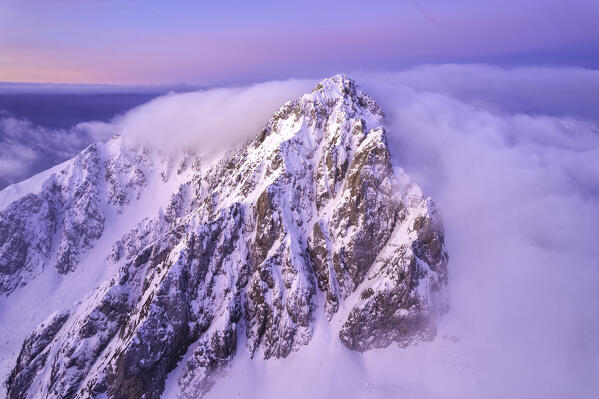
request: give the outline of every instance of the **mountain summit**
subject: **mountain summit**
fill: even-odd
[[[446,310],[447,260],[442,223],[431,198],[426,198],[401,169],[393,166],[386,140],[383,110],[347,76],[336,75],[319,83],[312,92],[282,106],[251,141],[238,150],[209,157],[203,154],[164,155],[157,149],[132,146],[119,137],[90,146],[72,160],[37,178],[41,182],[0,211],[0,291],[10,299],[42,279],[67,281],[70,275],[95,276],[98,286],[82,294],[75,303],[57,303],[31,331],[18,339],[21,351],[1,363],[9,367],[6,384],[8,398],[74,398],[160,398],[169,372],[177,369],[180,396],[201,398],[227,369],[235,355],[246,350],[251,357],[284,358],[310,344],[316,320],[322,317],[347,349],[361,351],[435,337],[435,318]],[[0,204],[11,194],[14,189],[0,193]]]

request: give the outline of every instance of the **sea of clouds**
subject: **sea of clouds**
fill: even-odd
[[[310,345],[287,359],[267,362],[250,361],[242,355],[234,363],[229,375],[218,382],[209,397],[280,398],[507,398],[593,398],[599,388],[599,71],[570,68],[525,68],[503,69],[479,65],[425,66],[394,73],[356,73],[351,76],[385,109],[389,144],[394,159],[438,204],[444,219],[449,255],[451,309],[441,323],[436,340],[405,349],[391,348],[360,354],[347,351],[321,322]],[[162,96],[109,122],[95,122],[76,126],[86,132],[83,139],[105,139],[119,133],[135,142],[170,150],[194,148],[213,151],[240,144],[259,131],[270,115],[285,101],[311,90],[315,81],[294,80]],[[2,129],[32,135],[26,148],[1,146],[0,161],[2,175],[10,173],[10,156],[19,157],[24,164],[31,162],[42,143],[52,151],[68,151],[69,146],[58,146],[55,142],[70,142],[59,133],[44,131],[37,135],[34,127],[23,120]]]

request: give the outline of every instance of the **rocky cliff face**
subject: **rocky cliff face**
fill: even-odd
[[[131,200],[135,199],[146,183],[142,168],[147,167],[143,152],[123,148],[117,140],[108,145],[100,143],[91,145],[73,159],[70,163],[57,173],[51,175],[44,183],[39,193],[26,195],[10,204],[6,209],[0,211],[0,295],[7,295],[41,273],[45,266],[53,266],[59,274],[65,274],[75,269],[82,255],[103,235],[106,212],[118,211]]]
[[[282,106],[255,138],[239,150],[210,158],[190,154],[152,166],[148,150],[118,147],[114,142],[89,147],[63,172],[49,178],[40,194],[24,196],[0,213],[0,290],[7,295],[51,265],[61,274],[75,270],[79,257],[104,234],[104,214],[132,205],[146,186],[147,168],[162,168],[164,180],[178,176],[173,194],[155,215],[136,222],[127,234],[116,239],[106,261],[118,265],[118,272],[75,306],[52,315],[27,337],[6,384],[8,397],[78,398],[91,397],[130,398],[160,398],[168,372],[181,366],[179,385],[182,397],[202,397],[239,351],[248,351],[252,357],[282,358],[310,343],[317,315],[340,321],[339,338],[349,349],[360,351],[434,337],[436,317],[445,311],[444,289],[447,283],[447,261],[442,224],[431,198],[425,198],[403,172],[392,165],[386,141],[382,109],[347,77],[337,75],[318,84],[313,92]]]

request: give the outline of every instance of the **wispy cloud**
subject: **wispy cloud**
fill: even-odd
[[[0,117],[0,187],[20,181],[34,174],[70,158],[94,141],[107,138],[99,134],[99,130],[87,128],[86,124],[78,125],[71,129],[49,129],[41,126],[35,125],[28,120],[8,116]]]
[[[241,143],[257,134],[271,115],[284,103],[311,90],[316,82],[309,80],[268,81],[267,82],[246,87],[213,89],[182,94],[172,94],[159,97],[144,105],[134,109],[112,123],[115,132],[136,143],[153,146],[167,151],[185,149],[200,151],[214,151]]]

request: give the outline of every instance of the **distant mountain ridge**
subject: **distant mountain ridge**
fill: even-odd
[[[157,149],[132,146],[119,137],[92,145],[45,179],[39,190],[18,198],[0,212],[0,294],[14,295],[46,272],[68,277],[82,267],[114,269],[114,274],[75,304],[59,308],[29,334],[11,363],[6,385],[8,398],[90,398],[160,398],[169,372],[180,369],[179,390],[181,397],[202,397],[224,373],[238,352],[247,351],[251,357],[282,358],[310,343],[319,314],[330,321],[330,327],[348,349],[363,351],[396,343],[403,345],[435,336],[435,319],[446,311],[447,259],[442,221],[435,206],[405,174],[391,163],[381,108],[347,76],[336,75],[319,83],[312,92],[282,106],[253,140],[240,149],[209,157],[192,153],[164,155]]]

